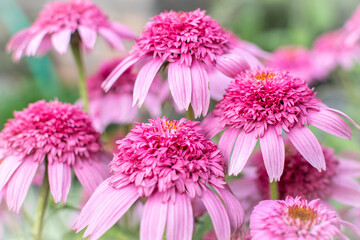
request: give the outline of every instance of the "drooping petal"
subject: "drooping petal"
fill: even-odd
[[[211,98],[217,101],[220,101],[225,93],[230,83],[233,79],[233,78],[228,77],[219,71],[209,71],[208,74],[209,74],[209,78],[210,92]]]
[[[110,74],[101,85],[105,92],[109,91],[111,87],[116,81],[128,68],[136,63],[140,60],[140,58],[134,55],[131,55],[127,57],[123,59],[123,60]]]
[[[210,101],[209,79],[208,78],[207,72],[205,71],[204,67],[202,67],[198,61],[194,61],[191,67],[191,73],[192,91],[191,104],[194,112],[195,118],[199,117],[202,113],[204,117],[207,113]]]
[[[111,28],[115,31],[123,38],[128,39],[132,39],[136,38],[136,33],[134,33],[131,29],[124,25],[116,22],[111,22]]]
[[[41,43],[43,38],[44,38],[47,33],[47,31],[42,31],[38,33],[37,34],[33,35],[26,46],[26,55],[32,56],[36,55],[36,53]]]
[[[71,30],[69,29],[65,29],[61,31],[53,34],[51,38],[52,44],[54,48],[59,54],[63,54],[66,53],[68,47],[70,42],[71,34]]]
[[[125,48],[120,37],[110,28],[101,27],[98,31],[101,36],[113,47],[122,51],[125,51]]]
[[[357,181],[353,179],[348,179],[340,176],[338,177],[334,177],[332,181],[331,189],[332,191],[331,198],[332,198],[344,204],[360,208],[360,185]]]
[[[223,200],[226,208],[226,211],[229,217],[231,228],[232,235],[236,235],[241,229],[243,225],[244,221],[244,218],[245,214],[243,209],[240,203],[236,198],[231,192],[231,190],[226,187],[222,189],[220,188],[215,187],[216,190]]]
[[[265,167],[267,172],[271,183],[273,180],[279,181],[284,169],[285,157],[285,153],[284,142],[281,135],[279,135],[273,127],[269,127],[265,132],[263,137],[260,137],[260,141],[261,151],[263,156]]]
[[[191,75],[191,71],[189,66],[188,68],[185,64],[181,64],[177,62],[174,62],[169,64],[168,75],[168,79],[169,83],[170,91],[177,106],[178,106],[179,110],[187,110],[189,105],[191,101],[192,90]]]
[[[172,240],[180,239],[185,240],[191,240],[193,231],[194,223],[193,212],[191,202],[189,198],[185,192],[184,194],[177,194],[175,202],[169,202],[168,205],[167,220],[166,235],[167,239]]]
[[[231,154],[232,150],[234,146],[236,140],[241,131],[241,130],[229,127],[229,128],[225,130],[220,139],[219,142],[218,146],[219,148],[222,152],[226,161],[227,161],[228,164]]]
[[[324,131],[336,136],[340,138],[349,139],[351,139],[352,134],[351,129],[344,120],[334,113],[325,109],[321,108],[320,107],[320,111],[316,112],[317,111],[309,111],[309,117],[311,121],[311,125],[312,125]]]
[[[212,138],[224,129],[220,126],[220,124],[218,118],[213,115],[215,114],[209,114],[201,123],[201,127],[205,130],[207,138]]]
[[[7,185],[6,200],[9,210],[18,213],[23,202],[26,196],[33,179],[36,173],[39,163],[34,161],[30,157],[21,164],[16,171],[12,176]]]
[[[91,49],[95,48],[94,47],[96,42],[97,34],[96,30],[92,29],[88,27],[83,26],[79,26],[78,28],[79,34],[81,38],[82,43],[88,48]]]
[[[76,164],[73,168],[76,176],[80,182],[84,187],[90,194],[94,192],[95,190],[99,185],[104,180],[107,175],[108,169],[107,165],[108,164],[103,161],[84,161],[80,164]]]
[[[338,110],[330,108],[326,108],[326,110],[333,112],[345,118],[351,123],[359,130],[360,130],[360,126],[347,115],[344,113]]]
[[[165,228],[167,213],[168,206],[169,202],[163,203],[162,200],[162,196],[160,193],[156,193],[150,197],[147,201],[145,205],[143,214],[140,227],[140,240],[161,240],[163,236]]]
[[[229,218],[223,205],[219,198],[210,190],[208,189],[204,189],[201,198],[209,214],[214,226],[214,229],[216,233],[218,239],[225,240],[230,239],[231,232]]]
[[[216,58],[216,68],[224,74],[229,77],[233,77],[239,73],[251,67],[249,65],[241,56],[234,54],[224,54]]]
[[[92,215],[87,228],[83,236],[86,237],[90,235],[89,240],[94,240],[99,238],[119,220],[125,213],[135,202],[139,197],[136,187],[129,185],[123,188],[119,189],[115,189],[108,185],[107,191],[101,198],[101,206],[92,205],[93,208],[96,208],[96,212]]]
[[[5,159],[0,159],[2,161],[0,166],[0,191],[1,191],[15,171],[16,171],[23,161],[22,157],[13,155],[10,155],[10,156],[3,158]]]
[[[319,170],[317,171],[326,170],[326,165],[322,149],[318,141],[311,131],[305,126],[301,127],[297,126],[293,126],[287,134],[290,140],[303,157],[313,166]]]
[[[234,146],[233,152],[230,160],[229,169],[229,175],[238,175],[242,170],[250,156],[256,144],[257,140],[257,133],[256,131],[252,131],[249,133],[245,133],[245,131],[241,131],[241,132],[238,136]]]
[[[54,202],[57,203],[61,201],[62,199],[63,203],[66,203],[67,196],[69,192],[71,184],[71,169],[69,165],[65,163],[55,161],[50,164],[48,164],[49,178],[49,184],[51,193],[54,198]]]
[[[337,170],[337,174],[340,175],[355,177],[360,177],[360,162],[356,160],[352,160],[348,159],[338,158],[339,160],[339,164]]]
[[[164,61],[162,59],[158,58],[154,58],[144,65],[139,72],[137,78],[135,82],[133,94],[133,106],[136,106],[135,105],[140,107],[144,102],[147,94],[154,79],[157,73],[162,65]]]

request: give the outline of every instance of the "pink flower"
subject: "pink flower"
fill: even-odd
[[[265,165],[271,181],[274,179],[278,181],[283,171],[285,155],[284,144],[282,137],[282,130],[285,131],[290,140],[307,161],[319,171],[326,169],[325,160],[319,142],[306,125],[312,125],[340,138],[350,139],[352,134],[349,126],[338,115],[344,116],[353,122],[348,116],[341,112],[328,107],[315,97],[315,94],[302,79],[294,77],[288,73],[267,68],[250,70],[236,76],[234,81],[232,81],[223,98],[215,107],[213,113],[206,118],[202,124],[207,131],[209,137],[213,137],[219,132],[226,128],[219,142],[219,147],[223,152],[226,160],[230,159],[229,168],[229,174],[237,175],[243,169],[259,138]]]
[[[314,65],[318,72],[323,73],[324,77],[328,74],[339,65],[345,69],[349,69],[353,67],[354,62],[360,60],[360,45],[346,43],[346,35],[342,29],[337,30],[333,31],[322,35],[317,38],[312,49]]]
[[[105,93],[101,87],[102,83],[113,70],[123,59],[118,58],[102,63],[102,64],[97,72],[87,80],[87,85],[89,93],[89,98],[90,114],[93,120],[94,127],[99,131],[103,132],[108,125],[112,123],[127,124],[132,123],[138,115],[138,109],[132,107],[132,96],[134,84],[136,77],[133,67],[131,67],[121,75],[113,87],[109,92]],[[154,82],[145,101],[145,106],[153,117],[161,114],[161,106],[168,94],[168,88],[162,85],[164,85],[159,77],[155,77]]]
[[[308,202],[308,201],[300,197],[293,198],[289,196],[284,200],[268,200],[260,202],[254,209],[250,221],[250,229],[252,240],[261,240],[265,239],[280,240],[300,239],[307,240],[330,240],[336,237],[347,240],[348,238],[340,232],[340,225],[344,225],[349,227],[360,235],[360,231],[357,227],[350,223],[342,220],[337,216],[336,212],[330,209],[318,199]]]
[[[272,58],[268,61],[267,66],[270,67],[291,72],[293,75],[305,80],[306,82],[310,83],[319,78],[325,77],[328,74],[319,74],[318,68],[316,67],[314,59],[312,52],[303,47],[299,46],[284,46],[275,50]]]
[[[352,45],[357,44],[359,44],[360,36],[360,5],[359,5],[353,14],[350,19],[348,19],[343,28],[345,32],[346,36],[346,44]]]
[[[322,150],[326,163],[327,168],[326,171],[319,172],[309,164],[293,145],[289,141],[285,141],[285,164],[283,173],[278,183],[279,195],[279,199],[285,199],[287,195],[293,197],[300,196],[310,200],[318,198],[326,202],[331,198],[341,203],[356,207],[360,207],[360,185],[356,178],[360,176],[360,162],[335,156],[333,150],[322,146]],[[267,172],[263,163],[263,159],[261,152],[257,152],[250,160],[250,166],[244,168],[242,178],[229,183],[229,185],[235,195],[242,204],[247,215],[259,201],[268,199],[270,198],[269,189],[269,181]]]
[[[118,49],[125,50],[121,40],[122,38],[127,39],[135,39],[135,34],[125,26],[121,24],[113,22],[109,22],[106,15],[93,3],[89,0],[71,0],[68,2],[52,2],[45,6],[45,8],[39,15],[32,26],[17,33],[9,42],[7,46],[7,52],[13,51],[13,57],[14,61],[18,61],[23,55],[32,56],[39,54],[43,54],[47,52],[53,47],[60,54],[64,54],[67,50],[70,41],[81,41],[86,50],[93,50],[98,33],[103,36],[110,45]]]
[[[166,225],[166,239],[191,239],[194,225],[193,211],[191,203],[193,199],[200,198],[205,206],[212,220],[216,234],[219,239],[229,239],[231,232],[236,234],[242,226],[243,218],[243,212],[242,207],[225,185],[224,174],[224,161],[216,145],[206,138],[197,122],[182,119],[178,121],[172,121],[165,118],[150,119],[150,123],[138,123],[124,139],[117,141],[119,153],[115,155],[110,165],[112,176],[106,180],[100,185],[82,210],[74,226],[74,230],[80,231],[88,225],[83,237],[90,236],[90,240],[97,239],[121,218],[126,211],[141,197],[147,198],[140,226],[140,240],[149,239],[153,240],[162,239]],[[216,190],[219,196],[212,192],[208,186]]]
[[[37,171],[43,164],[47,164],[50,188],[50,190],[55,202],[66,201],[71,184],[71,168],[73,168],[76,176],[88,192],[94,191],[98,184],[108,175],[107,164],[108,156],[101,150],[100,135],[92,128],[90,117],[84,112],[76,106],[55,101],[47,103],[43,100],[29,105],[28,108],[20,112],[14,112],[15,118],[8,122],[0,135],[0,157],[1,161],[0,170],[0,189],[7,188],[6,195],[6,199],[9,209],[12,211],[18,212]]]
[[[192,12],[164,12],[152,18],[147,24],[141,36],[136,42],[131,53],[109,76],[103,85],[104,89],[108,91],[120,75],[128,68],[134,64],[141,61],[143,65],[137,77],[135,84],[133,98],[133,105],[141,106],[144,102],[145,98],[155,76],[162,66],[168,68],[168,80],[171,93],[179,110],[187,110],[191,102],[195,116],[206,115],[209,105],[210,98],[209,89],[208,69],[216,69],[231,77],[240,71],[249,67],[246,56],[240,56],[234,52],[233,45],[230,40],[230,34],[220,27],[219,23],[206,15],[204,11],[198,9]]]

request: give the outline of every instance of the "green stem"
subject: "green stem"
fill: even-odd
[[[40,193],[38,204],[38,207],[36,213],[34,224],[34,239],[37,240],[41,240],[42,238],[42,234],[44,226],[44,219],[48,204],[49,198],[49,185],[48,174],[47,161],[45,161],[45,171],[43,181],[41,188]]]
[[[269,185],[270,191],[270,199],[273,200],[277,200],[279,199],[278,192],[278,182],[276,181],[272,181],[272,183],[271,181]]]
[[[193,121],[195,120],[194,113],[192,106],[190,105],[187,111],[186,112],[186,118],[189,120]]]
[[[86,112],[88,112],[89,108],[88,92],[87,91],[86,80],[84,67],[81,56],[80,43],[79,41],[74,41],[72,42],[71,43],[71,47],[73,55],[74,56],[78,71],[79,75],[79,90],[80,96],[83,101],[83,107]]]

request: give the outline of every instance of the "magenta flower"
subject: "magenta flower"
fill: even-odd
[[[64,54],[67,50],[70,41],[81,41],[86,50],[93,50],[98,33],[103,36],[108,43],[113,47],[121,50],[125,49],[120,39],[133,39],[137,36],[125,26],[121,24],[113,22],[109,22],[106,15],[93,3],[89,0],[71,0],[68,2],[52,2],[45,6],[45,8],[39,15],[32,26],[17,33],[9,42],[7,46],[7,52],[13,51],[13,57],[14,61],[18,61],[23,55],[32,56],[39,54],[43,54],[49,51],[52,47],[60,54]]]
[[[329,73],[323,74],[319,71],[315,61],[313,52],[306,49],[306,48],[299,46],[284,46],[275,50],[272,58],[267,62],[267,66],[269,67],[287,71],[291,72],[295,76],[304,79],[307,83],[311,83],[316,79],[320,79],[326,76]]]
[[[108,125],[112,123],[127,124],[132,123],[136,118],[138,114],[138,109],[132,107],[132,96],[134,84],[136,77],[136,75],[132,67],[131,67],[121,75],[113,87],[109,92],[105,93],[101,87],[101,84],[112,71],[123,59],[118,58],[102,63],[102,64],[97,72],[87,80],[87,87],[89,94],[89,113],[92,118],[95,129],[101,132],[103,132]],[[161,114],[161,105],[168,95],[168,88],[164,85],[159,77],[155,77],[154,82],[145,101],[145,105],[147,109],[152,116],[156,116]]]
[[[43,164],[47,164],[50,188],[50,190],[55,202],[66,201],[71,184],[71,168],[73,168],[76,176],[87,191],[92,192],[97,186],[108,174],[107,166],[108,156],[101,150],[100,135],[92,128],[90,117],[76,106],[55,101],[47,103],[43,100],[29,105],[28,108],[20,112],[14,112],[15,118],[8,122],[0,135],[0,157],[1,161],[0,170],[0,190],[6,187],[6,201],[10,210],[18,212],[37,171]]]
[[[212,19],[199,9],[192,12],[164,12],[152,18],[147,24],[141,36],[136,42],[131,53],[109,76],[103,85],[104,89],[108,91],[117,79],[129,67],[140,61],[144,64],[140,71],[135,83],[133,98],[133,105],[141,106],[143,103],[154,78],[157,73],[162,66],[168,66],[168,80],[171,93],[179,110],[187,110],[190,102],[196,116],[206,115],[209,105],[210,98],[209,89],[209,83],[207,69],[216,69],[231,77],[238,72],[244,69],[248,68],[247,58],[234,53],[233,45],[230,40],[231,35],[221,28],[218,22]]]
[[[82,210],[74,226],[75,230],[80,231],[88,225],[83,237],[90,236],[89,240],[97,239],[121,218],[126,211],[140,198],[147,197],[140,226],[140,240],[149,239],[153,240],[162,239],[166,225],[166,239],[191,239],[193,230],[194,222],[191,200],[200,198],[208,212],[213,223],[216,234],[219,239],[230,239],[231,230],[234,235],[241,228],[243,220],[243,212],[242,207],[225,185],[224,176],[224,161],[216,145],[206,138],[197,122],[182,119],[178,121],[171,121],[165,118],[150,119],[150,123],[138,123],[124,139],[118,141],[118,152],[110,164],[112,175],[100,185]],[[216,190],[219,196],[212,192],[209,186]]]
[[[296,239],[311,240],[331,240],[337,237],[347,240],[349,239],[341,233],[340,225],[344,225],[349,227],[360,235],[360,231],[357,227],[350,223],[342,220],[337,216],[336,212],[330,209],[318,199],[308,202],[308,201],[299,197],[293,198],[289,196],[284,200],[268,200],[260,202],[254,209],[250,221],[250,232],[253,240],[261,240],[265,239],[282,240]]]
[[[360,45],[352,44],[348,44],[346,39],[346,35],[342,29],[339,29],[334,31],[320,35],[316,40],[312,48],[314,65],[318,72],[323,73],[324,77],[328,74],[339,65],[343,68],[348,69],[352,68],[354,63],[355,62],[360,60]]]
[[[351,129],[339,115],[346,117],[353,122],[348,116],[341,112],[328,107],[315,97],[315,94],[302,79],[294,77],[288,73],[267,68],[250,70],[239,74],[230,85],[222,100],[216,105],[213,113],[206,118],[202,124],[208,133],[209,137],[213,137],[222,130],[226,129],[219,142],[219,147],[224,153],[226,160],[230,159],[229,168],[229,174],[237,175],[243,169],[259,138],[265,165],[271,182],[274,179],[278,181],[283,171],[285,158],[284,143],[282,137],[282,130],[284,130],[292,143],[310,164],[320,171],[326,168],[323,154],[319,142],[306,125],[312,125],[338,137],[348,139],[352,136]]]
[[[289,141],[285,141],[285,165],[283,173],[278,183],[279,199],[284,200],[288,195],[293,197],[300,196],[309,200],[319,198],[323,201],[327,201],[333,199],[344,204],[355,207],[360,207],[360,183],[356,180],[360,175],[360,162],[335,156],[333,150],[322,146],[322,149],[327,167],[326,171],[320,172],[310,165],[298,151]],[[269,187],[269,180],[267,172],[263,162],[263,157],[259,150],[250,160],[250,166],[244,168],[242,178],[229,182],[229,186],[244,208],[246,215],[250,214],[253,208],[259,202],[270,198]]]

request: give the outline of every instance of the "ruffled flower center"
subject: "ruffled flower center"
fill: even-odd
[[[298,219],[303,222],[312,221],[317,217],[317,213],[312,209],[311,209],[308,207],[297,206],[293,206],[289,208],[288,213],[289,217],[295,220]]]
[[[170,62],[180,61],[180,63],[185,62],[186,66],[191,66],[191,62],[195,59],[202,60],[208,63],[214,62],[217,55],[222,55],[228,48],[228,44],[230,35],[223,30],[217,21],[206,15],[205,11],[199,9],[191,12],[184,12],[166,11],[152,18],[146,26],[145,30],[138,40],[134,50],[138,52],[142,55],[150,54],[154,57],[159,57]]]
[[[175,192],[182,193],[186,191],[190,197],[195,197],[196,194],[201,196],[202,189],[206,183],[221,187],[224,183],[224,167],[225,163],[222,156],[217,149],[217,146],[204,136],[200,127],[194,122],[183,119],[176,121],[158,118],[150,120],[150,123],[142,124],[138,124],[124,139],[117,141],[119,153],[114,158],[111,164],[111,170],[113,174],[111,183],[114,188],[120,188],[125,185],[130,184],[134,184],[139,188],[139,193],[143,196],[149,196],[154,191],[165,193],[165,198],[167,199],[174,196]]]
[[[310,89],[304,80],[292,76],[286,72],[277,71],[272,69],[253,69],[240,74],[235,77],[235,81],[231,82],[222,100],[217,104],[214,112],[215,116],[219,118],[223,127],[229,127],[242,128],[247,132],[258,129],[260,137],[268,126],[275,126],[282,127],[286,132],[297,124],[302,125],[307,124],[307,120],[308,110],[318,110],[319,101],[315,96],[313,89]]]

